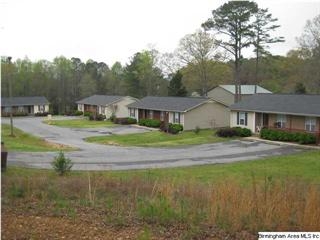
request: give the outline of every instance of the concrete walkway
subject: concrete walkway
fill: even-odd
[[[26,118],[14,118],[14,126],[32,134],[53,142],[72,146],[78,148],[78,151],[69,152],[64,155],[71,158],[74,164],[73,170],[118,170],[133,169],[156,168],[174,167],[233,162],[258,159],[271,156],[289,154],[302,151],[302,149],[291,146],[282,146],[254,141],[244,141],[236,140],[228,142],[171,148],[137,147],[129,147],[109,146],[85,142],[83,138],[104,134],[125,134],[149,131],[148,130],[131,126],[122,126],[110,128],[72,129],[53,126],[41,123],[44,118],[36,118],[26,117]],[[32,153],[10,152],[8,158],[8,165],[16,165],[37,168],[43,168],[50,169],[52,161],[57,154],[52,152]],[[1,119],[5,124],[9,119]]]

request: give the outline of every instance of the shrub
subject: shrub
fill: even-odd
[[[93,114],[90,112],[84,112],[84,116],[87,117],[91,117],[89,116]]]
[[[183,131],[183,126],[180,124],[175,124],[169,123],[168,130],[168,132],[172,134],[176,134],[180,132],[181,131]]]
[[[112,114],[109,119],[110,121],[116,123],[115,120],[116,122],[116,118],[115,114]]]
[[[133,118],[128,117],[126,118],[114,118],[113,122],[117,124],[127,125],[128,124],[136,124],[137,122],[137,120]]]
[[[47,112],[38,112],[34,114],[34,115],[39,117],[46,116],[50,113]]]
[[[252,133],[250,129],[238,127],[234,127],[232,128],[228,127],[226,128],[221,128],[217,130],[216,135],[220,137],[236,137],[234,136],[243,137],[248,137],[252,135]]]
[[[142,126],[150,127],[155,128],[159,128],[161,123],[161,121],[156,119],[140,119],[139,121],[139,125]]]
[[[130,116],[127,120],[129,125],[130,124],[136,124],[137,122],[138,121],[134,118],[130,118]]]
[[[316,139],[315,135],[309,133],[289,132],[284,131],[280,130],[270,129],[263,128],[260,133],[260,137],[264,139],[266,139],[274,141],[282,141],[297,142],[301,144],[312,144],[316,143]]]
[[[97,116],[96,114],[95,120],[98,121],[102,121],[106,119],[106,116],[102,114],[98,114]]]
[[[234,127],[233,129],[235,129],[237,134],[235,135],[237,136],[244,137],[248,137],[252,135],[252,133],[250,129],[238,127]]]
[[[70,171],[73,165],[71,161],[71,159],[65,157],[63,152],[61,150],[58,155],[58,156],[55,157],[53,163],[52,161],[52,165],[55,171],[61,176]]]
[[[216,131],[216,135],[220,137],[232,137],[237,136],[237,130],[233,128],[229,128],[230,127],[226,128],[221,128]]]
[[[74,114],[72,115],[76,116],[80,116],[83,115],[83,111],[75,110]]]
[[[200,129],[197,125],[195,129],[194,128],[194,133],[197,134],[201,133],[200,132]]]

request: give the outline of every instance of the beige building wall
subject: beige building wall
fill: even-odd
[[[251,130],[252,132],[256,132],[257,130],[255,126],[255,113],[253,112],[247,112],[248,115],[247,120],[247,125],[238,125],[237,122],[237,112],[239,111],[231,111],[230,116],[230,127],[238,127],[247,128]]]
[[[109,107],[108,105],[108,114],[110,114],[109,118],[111,116],[112,112],[112,108],[116,108],[115,114],[117,118],[120,118],[129,117],[129,110],[127,106],[132,103],[136,102],[137,100],[131,97],[125,97],[111,106]],[[111,114],[110,113],[111,111]]]
[[[225,127],[229,125],[229,121],[230,115],[229,109],[225,106],[221,104],[214,101],[210,101],[210,102],[204,104],[185,113],[184,114],[184,130],[191,130],[196,128],[197,127],[205,129],[206,128],[214,128]]]
[[[234,103],[234,96],[233,94],[218,86],[207,93],[208,97],[223,103],[229,106]]]

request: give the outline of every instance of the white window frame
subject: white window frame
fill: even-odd
[[[316,130],[316,118],[314,117],[306,117],[305,120],[305,130],[311,132],[315,132]]]
[[[129,110],[129,114],[131,118],[135,118],[135,109],[134,108],[130,108]]]
[[[149,119],[153,119],[153,114],[154,116],[153,111],[154,110],[149,110],[148,113],[148,117]]]
[[[164,121],[165,117],[165,112],[161,111],[160,114],[160,121]]]
[[[6,113],[10,113],[11,111],[11,107],[5,107],[4,112]]]
[[[248,122],[248,113],[246,112],[237,112],[237,125],[243,126],[247,126]]]
[[[277,125],[277,128],[285,128],[285,124],[286,126],[287,119],[286,115],[282,114],[277,114],[277,123],[276,121]]]
[[[173,115],[173,122],[175,123],[179,123],[180,125],[180,112],[174,112]]]
[[[239,112],[239,125],[244,126],[246,126],[245,122],[246,123],[247,122],[246,119],[247,114],[244,112]]]

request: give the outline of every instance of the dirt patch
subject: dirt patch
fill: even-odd
[[[17,215],[14,213],[2,213],[2,227],[1,229],[2,239],[119,239],[117,240],[125,239],[134,239],[141,233],[141,229],[139,227],[121,228],[114,228],[103,225],[101,222],[85,217],[81,218],[79,217],[73,220],[67,217],[40,216],[28,215]]]

